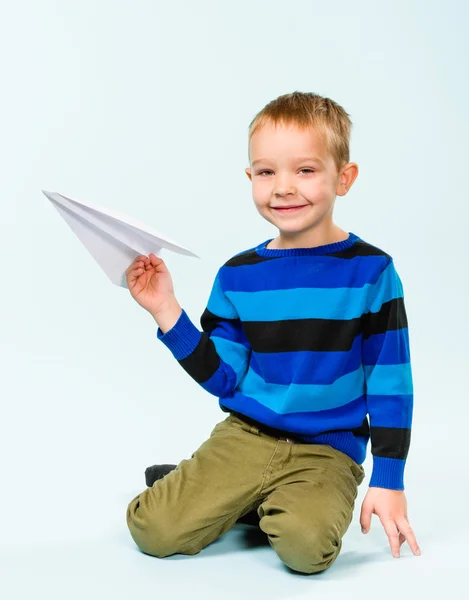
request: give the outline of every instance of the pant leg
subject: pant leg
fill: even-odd
[[[291,569],[304,573],[313,573],[325,570],[332,565],[340,553],[343,537],[351,523],[358,487],[364,479],[364,469],[345,454],[334,449],[327,445],[305,445],[291,444],[289,448],[284,445],[289,442],[279,442],[284,453],[290,451],[289,456],[284,458],[277,471],[273,471],[269,484],[263,488],[266,498],[259,507],[260,527],[268,536],[269,542],[281,560]]]
[[[161,558],[175,553],[195,554],[232,527],[240,516],[248,512],[259,500],[258,492],[261,486],[263,474],[275,447],[273,442],[269,443],[250,433],[252,427],[230,414],[226,419],[216,425],[209,438],[192,454],[191,458],[182,460],[174,470],[132,499],[127,508],[126,519],[132,538],[142,551]]]

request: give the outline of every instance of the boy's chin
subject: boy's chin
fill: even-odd
[[[278,230],[280,235],[287,237],[296,237],[304,235],[313,230],[314,226],[309,224],[299,223],[280,223],[276,222],[274,224]]]
[[[310,224],[296,227],[292,226],[288,227],[282,226],[279,227],[276,223],[275,225],[278,231],[278,237],[291,242],[297,242],[301,244],[305,244],[312,234],[320,228],[319,224],[312,225]]]
[[[299,234],[304,232],[313,227],[313,225],[309,223],[305,223],[303,219],[291,217],[287,218],[276,218],[269,214],[263,214],[264,219],[266,220],[279,230],[279,232],[285,232],[285,234]]]
[[[276,218],[272,214],[259,211],[262,217],[277,229],[280,236],[293,239],[301,237],[318,228],[319,222],[315,219],[306,220],[300,217],[296,218],[292,216],[288,218]]]

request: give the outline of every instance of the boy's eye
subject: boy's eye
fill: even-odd
[[[265,173],[272,173],[272,171],[268,170],[263,170],[258,173],[258,175],[263,175]],[[305,169],[301,169],[301,171],[306,171],[312,173],[314,172],[314,170],[309,168],[303,168]]]

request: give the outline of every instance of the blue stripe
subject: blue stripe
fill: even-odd
[[[249,265],[233,267],[222,267],[220,274],[224,291],[249,292],[271,289],[307,288],[314,286],[319,288],[352,287],[362,288],[366,284],[375,280],[375,274],[381,272],[389,259],[382,255],[357,257],[346,259],[324,256],[309,256],[278,258],[253,265]]]
[[[404,364],[388,365],[364,366],[367,385],[367,394],[384,396],[389,395],[409,395],[413,394],[413,388],[412,375],[410,363],[402,363]]]
[[[347,374],[358,369],[361,364],[361,347],[362,335],[355,337],[351,350],[342,352],[328,352],[298,351],[294,353],[294,360],[291,352],[275,353],[264,353],[252,352],[250,364],[255,373],[263,378],[268,382],[285,385],[292,383],[301,384],[332,384],[337,377],[337,373]]]
[[[316,288],[298,288],[287,290],[270,290],[254,292],[227,292],[228,297],[236,308],[241,320],[248,321],[269,321],[312,318],[333,319],[351,319],[360,317],[366,309],[366,293],[360,288],[336,288],[332,289]]]
[[[284,290],[269,290],[253,292],[227,292],[226,294],[234,306],[241,320],[248,321],[268,321],[315,318],[320,319],[346,320],[360,317],[367,309],[367,291],[372,285],[368,284],[361,288],[334,288],[330,289],[318,288],[300,288]],[[387,285],[379,296],[379,302],[382,303],[395,298],[395,291],[393,286]]]
[[[368,365],[379,364],[384,365],[410,362],[410,354],[408,328],[394,330],[389,330],[383,334],[376,334],[371,336],[363,341],[363,364]]]
[[[229,319],[236,319],[238,316],[233,306],[224,293],[221,284],[219,275],[217,275],[213,284],[210,296],[207,305],[208,310],[209,310],[216,315],[222,318]]]
[[[214,374],[206,381],[200,384],[203,389],[216,396],[221,397],[231,394],[236,385],[237,375],[231,366],[221,361],[220,366]]]
[[[383,304],[395,298],[399,298],[403,297],[403,289],[401,281],[395,269],[393,262],[390,262],[379,278],[375,285],[376,292],[369,309],[370,312],[378,312]]]
[[[222,360],[232,368],[236,374],[236,384],[238,384],[239,380],[245,374],[247,370],[250,350],[243,345],[217,336],[212,335],[211,338],[215,345],[217,352]]]
[[[303,435],[315,435],[329,430],[342,429],[350,429],[358,427],[362,424],[366,414],[366,404],[364,395],[339,408],[317,412],[294,412],[286,414],[279,414],[252,398],[244,395],[236,390],[234,395],[220,400],[220,404],[231,410],[238,411],[268,426]]]
[[[239,320],[231,320],[227,321],[223,320],[218,322],[213,330],[209,333],[210,337],[215,336],[244,345],[245,347],[250,349],[250,345],[247,339],[241,323]]]
[[[367,401],[368,411],[370,415],[370,425],[373,427],[383,427],[410,428],[412,423],[413,403],[413,395],[375,395],[367,394]]]
[[[364,394],[365,388],[364,372],[362,368],[339,378],[333,383],[328,385],[300,384],[281,385],[266,382],[250,368],[245,377],[237,387],[242,394],[256,399],[262,405],[279,414],[283,414],[295,412],[328,410],[342,406]]]

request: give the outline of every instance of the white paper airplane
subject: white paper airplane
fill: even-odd
[[[167,249],[177,253],[198,258],[198,256],[186,248],[172,241],[126,215],[105,209],[97,205],[87,204],[70,199],[58,193],[42,191],[51,202],[114,284],[127,288],[125,271],[139,254],[148,256],[151,252],[159,257],[161,249]]]

